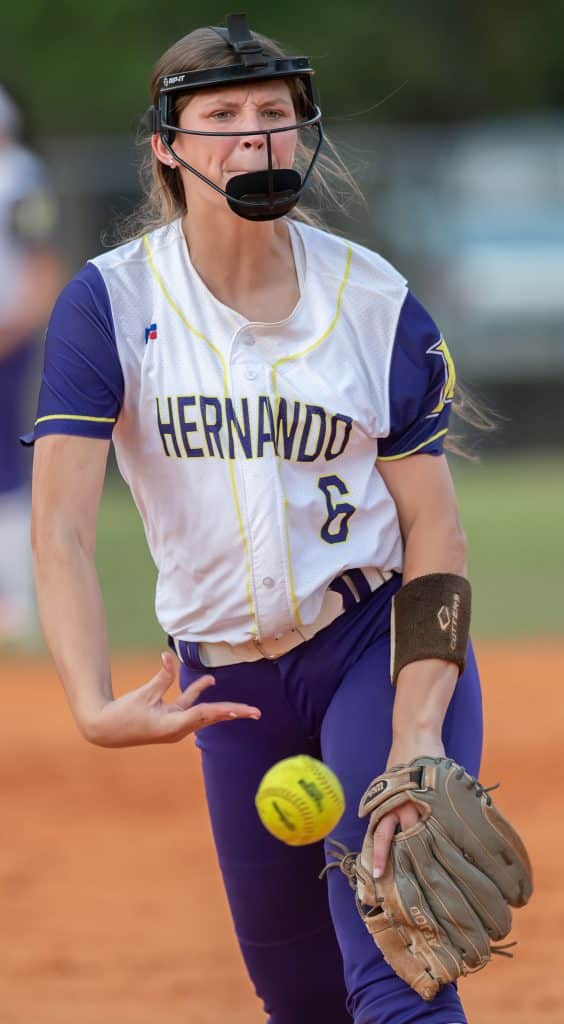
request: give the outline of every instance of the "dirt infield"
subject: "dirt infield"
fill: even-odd
[[[93,748],[79,737],[52,669],[40,661],[0,662],[0,692],[4,722],[0,758],[2,785],[2,841],[0,847],[1,962],[0,1001],[2,1024],[212,1024],[257,1024],[265,1020],[241,965],[220,883],[204,808],[197,753],[191,739],[179,745],[112,751]],[[498,802],[524,835],[534,860],[536,891],[531,906],[515,913],[514,937],[519,941],[514,961],[498,959],[484,971],[462,983],[461,992],[472,1024],[555,1024],[563,1019],[564,978],[560,963],[564,888],[559,862],[564,830],[560,814],[564,764],[562,754],[564,647],[553,642],[541,647],[530,644],[478,645],[486,699],[486,755],[481,779],[487,784],[504,780]],[[115,663],[116,688],[121,691],[142,683],[158,669],[158,651],[153,660]]]

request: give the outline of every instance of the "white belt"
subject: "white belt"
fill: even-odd
[[[223,641],[198,643],[198,652],[200,660],[205,667],[216,667],[243,662],[251,662],[263,659],[277,659],[311,638],[330,624],[345,611],[345,603],[341,594],[328,588],[324,596],[319,614],[313,623],[293,628],[277,637],[248,640],[239,644],[231,644]],[[371,591],[375,591],[392,577],[393,572],[374,569],[363,569],[362,573]],[[344,572],[341,577],[351,594],[355,604],[361,602],[362,596],[358,591],[353,579]],[[177,641],[174,649],[178,648]]]

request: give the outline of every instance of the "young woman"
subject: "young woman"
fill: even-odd
[[[356,815],[359,798],[371,779],[389,765],[446,753],[477,775],[482,740],[479,680],[463,621],[469,614],[465,540],[443,447],[454,390],[453,362],[439,331],[396,270],[375,253],[320,229],[297,206],[307,180],[323,182],[322,134],[306,58],[288,58],[271,40],[248,33],[244,16],[231,16],[227,29],[199,29],[174,44],[157,62],[152,81],[152,186],[144,228],[135,239],[89,262],[65,288],[55,307],[47,336],[45,370],[35,429],[33,546],[42,626],[78,725],[88,740],[106,747],[177,741],[198,730],[208,802],[218,854],[240,947],[271,1024],[416,1024],[463,1024],[465,1017],[453,985],[426,1004],[392,972],[364,928],[345,878],[335,870],[322,882],[323,845],[287,848],[265,832],[254,810],[253,797],[265,769],[283,757],[303,752],[324,759],[344,783],[348,809],[332,837],[359,850],[365,826]],[[113,695],[104,613],[94,565],[96,519],[110,439],[144,523],[150,549],[158,567],[157,615],[180,662],[181,693],[171,705],[163,700],[175,677],[175,657],[167,651],[154,678],[116,700]],[[419,607],[437,617],[426,586],[437,585],[445,611],[455,591],[462,603],[459,634],[449,648],[434,636],[408,637],[404,628],[406,584],[419,580]],[[375,871],[382,871],[396,826],[405,829],[417,822],[417,812],[403,807],[382,821],[375,849]],[[398,606],[393,681],[390,677],[390,624],[394,594]],[[301,136],[314,133],[313,148]]]
[[[65,279],[55,240],[57,214],[42,161],[24,142],[23,115],[7,91],[0,85],[0,288],[0,648],[24,648],[35,642],[37,629],[29,538],[30,501],[29,461],[17,442],[34,374],[39,339],[54,301]]]

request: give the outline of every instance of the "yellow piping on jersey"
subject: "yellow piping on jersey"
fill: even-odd
[[[276,377],[277,370],[280,365],[286,362],[301,358],[308,354],[325,341],[333,331],[340,317],[342,304],[342,299],[343,293],[349,278],[352,258],[352,247],[348,244],[344,274],[338,290],[335,315],[322,336],[302,351],[281,358],[273,364],[273,373]]]
[[[280,402],[280,396],[278,392],[277,377],[278,368],[281,364],[304,357],[324,342],[331,334],[338,322],[341,313],[343,293],[349,278],[352,258],[352,247],[347,244],[347,250],[344,273],[338,290],[335,315],[324,333],[313,343],[301,351],[281,358],[272,365],[272,385],[276,403]],[[283,495],[285,526],[285,532],[290,591],[294,615],[297,625],[303,625],[296,594],[292,561],[290,542],[288,514],[288,500],[282,482],[281,476],[279,471],[279,480]]]
[[[219,349],[204,335],[195,328],[186,318],[168,291],[154,263],[148,237],[145,235],[143,240],[150,268],[165,298],[189,331],[208,345],[216,355],[221,362],[225,398],[229,396],[227,367],[223,356]],[[244,551],[246,571],[246,592],[249,610],[254,629],[254,638],[258,638],[257,621],[252,594],[249,544],[245,531],[237,489],[233,462],[228,457],[227,462],[235,508]]]
[[[430,437],[419,445],[412,449],[394,456],[378,456],[376,461],[394,461],[402,459],[417,452],[438,438],[445,435],[448,431],[448,428],[445,428]]]
[[[43,422],[58,419],[73,420],[106,423],[115,423],[117,418],[103,417],[96,417],[84,415],[68,414],[51,414],[38,418],[35,422],[35,426]]]

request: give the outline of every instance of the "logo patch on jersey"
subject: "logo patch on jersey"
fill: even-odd
[[[427,350],[427,354],[437,355],[442,359],[444,368],[444,382],[442,387],[439,401],[429,415],[434,416],[440,414],[443,410],[446,404],[452,402],[454,397],[456,380],[456,374],[453,360],[445,340],[441,337],[436,343]]]
[[[148,327],[145,328],[145,344],[150,340],[156,340],[158,336],[157,325],[155,322]]]

